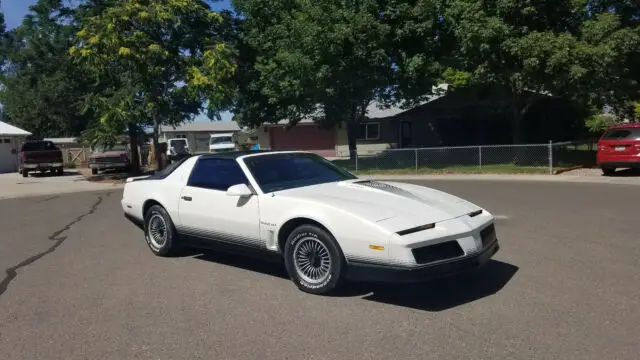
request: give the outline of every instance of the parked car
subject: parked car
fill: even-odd
[[[626,124],[608,128],[598,141],[597,152],[597,163],[601,168],[604,175],[611,175],[619,168],[640,168],[640,124]]]
[[[398,182],[363,180],[340,168],[319,155],[300,151],[245,151],[190,156],[150,176],[132,177],[126,180],[121,202],[124,215],[142,229],[149,248],[157,256],[168,256],[180,246],[191,246],[218,249],[214,244],[225,244],[227,249],[273,256],[283,260],[289,276],[300,290],[315,294],[326,294],[340,287],[344,279],[384,281],[419,281],[473,270],[487,262],[499,249],[493,215],[483,208],[450,194],[427,187]]]
[[[236,145],[235,137],[233,133],[218,133],[216,134],[211,134],[209,144],[209,152],[215,153],[216,152],[221,152],[239,150]]]
[[[170,162],[177,161],[190,155],[189,145],[186,138],[173,138],[167,140],[167,160]]]
[[[118,170],[129,173],[131,166],[131,154],[129,146],[121,143],[110,147],[106,147],[102,146],[96,147],[89,158],[89,166],[93,175],[97,175],[99,171],[110,170]]]
[[[22,144],[19,155],[19,173],[21,173],[23,177],[28,177],[28,173],[32,171],[38,171],[42,172],[49,171],[59,176],[64,175],[63,164],[63,155],[61,150],[51,141],[37,140],[28,140]]]

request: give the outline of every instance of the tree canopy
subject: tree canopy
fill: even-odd
[[[79,29],[72,9],[62,5],[62,1],[48,0],[40,0],[35,4],[20,26],[2,35],[1,53],[4,65],[0,80],[3,86],[0,92],[0,101],[3,105],[3,111],[10,121],[23,128],[27,129],[37,136],[71,136],[78,135],[83,131],[92,115],[91,113],[81,114],[82,103],[78,100],[90,90],[90,85],[80,69],[71,62],[67,52],[73,41],[73,33]]]
[[[231,108],[240,124],[254,126],[288,120],[290,127],[307,117],[326,127],[347,126],[351,154],[355,151],[357,123],[364,121],[369,104],[412,106],[430,96],[435,84],[449,83],[449,91],[496,88],[511,107],[513,141],[523,141],[521,121],[536,99],[532,94],[565,98],[592,112],[586,127],[597,130],[615,118],[598,115],[607,106],[616,114],[631,119],[640,118],[640,2],[633,0],[404,0],[315,1],[303,0],[233,0],[236,13],[211,11],[209,0],[82,0],[74,2],[59,0],[38,0],[18,28],[7,31],[0,16],[0,59],[2,63],[0,97],[5,119],[40,136],[79,136],[108,145],[126,130],[132,136],[144,126],[154,126],[154,145],[158,144],[158,129],[161,124],[179,124],[206,110],[211,117]]]
[[[99,117],[92,127],[96,133],[111,139],[118,128],[121,132],[128,123],[143,124],[152,124],[155,130],[154,143],[158,154],[157,130],[160,124],[177,124],[191,119],[206,106],[210,110],[216,111],[230,105],[233,88],[231,81],[235,67],[229,60],[230,54],[219,34],[222,19],[220,15],[212,11],[206,2],[198,0],[171,0],[163,1],[141,0],[116,0],[102,12],[86,18],[81,29],[77,34],[76,45],[68,52],[99,80],[100,90],[87,95],[88,106],[98,112]]]
[[[430,1],[391,2],[370,0],[364,1],[294,1],[236,0],[233,5],[243,18],[239,33],[240,56],[239,60],[237,118],[243,124],[254,125],[287,119],[292,126],[305,117],[312,118],[327,127],[346,124],[352,153],[355,149],[356,124],[364,118],[367,106],[374,100],[382,104],[425,95],[430,90],[438,75],[438,67],[432,55],[436,49],[435,30],[437,25],[436,8]]]
[[[550,2],[539,0],[518,1],[444,0],[443,5],[443,20],[446,35],[442,40],[449,43],[445,61],[448,66],[443,78],[456,87],[496,85],[505,89],[507,97],[511,98],[514,112],[514,141],[519,142],[523,136],[519,125],[523,115],[532,103],[524,94],[530,92],[568,98],[599,109],[608,104],[618,109],[627,108],[633,93],[638,91],[637,62],[640,49],[639,5],[631,1],[569,0]]]

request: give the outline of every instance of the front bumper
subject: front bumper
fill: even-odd
[[[61,163],[39,163],[37,164],[22,164],[22,168],[32,170],[52,169],[56,169],[63,168],[63,164]]]
[[[129,164],[124,162],[120,162],[122,163],[90,163],[89,166],[92,169],[100,169],[98,170],[106,169],[125,168],[129,166]]]
[[[358,262],[350,262],[347,267],[347,278],[360,281],[389,282],[420,282],[450,276],[475,270],[487,263],[500,248],[498,239],[480,252],[463,258],[426,265],[410,267],[373,264]]]

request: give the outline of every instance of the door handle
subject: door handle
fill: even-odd
[[[181,198],[186,201],[192,201],[192,197],[188,196],[182,196]]]

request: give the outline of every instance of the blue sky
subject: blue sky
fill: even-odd
[[[0,10],[4,13],[7,29],[13,29],[19,25],[24,17],[29,12],[29,7],[37,2],[37,0],[0,0]],[[228,9],[231,7],[230,0],[222,0],[220,1],[208,1],[212,4],[212,8],[216,11],[223,9]],[[232,114],[228,113],[224,113],[222,116],[222,121],[230,121]],[[199,115],[195,121],[210,121],[205,115]]]

